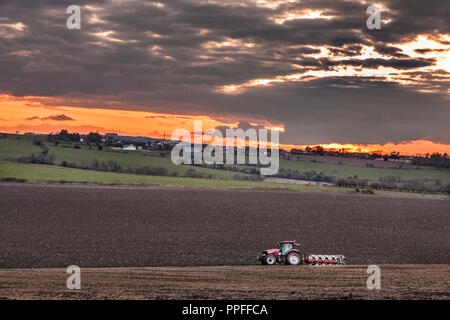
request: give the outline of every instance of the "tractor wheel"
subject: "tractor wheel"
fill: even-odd
[[[289,254],[288,255],[286,259],[286,263],[290,265],[296,265],[300,264],[301,260],[299,253],[293,252]]]
[[[267,255],[264,259],[264,264],[269,265],[275,265],[276,263],[276,257],[274,255],[271,254]]]

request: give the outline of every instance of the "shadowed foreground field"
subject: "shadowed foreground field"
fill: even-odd
[[[349,264],[395,264],[450,263],[449,200],[393,197],[389,196],[306,192],[233,190],[178,189],[174,188],[76,186],[60,185],[14,185],[2,184],[0,188],[0,268],[60,268],[75,264],[81,267],[141,267],[162,266],[257,265],[256,254],[265,249],[276,247],[280,240],[296,240],[302,245],[298,248],[306,254],[344,254]]]
[[[283,266],[185,267],[177,267],[81,269],[81,290],[68,290],[66,286],[67,274],[64,269],[8,270],[0,270],[0,299],[450,299],[450,265],[381,265],[381,290],[368,290],[366,284],[367,279],[366,266],[349,266],[341,267],[319,266]]]

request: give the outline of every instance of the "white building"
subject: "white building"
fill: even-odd
[[[132,144],[128,145],[125,145],[123,146],[123,150],[131,151],[135,151],[137,150],[136,146],[135,146]]]

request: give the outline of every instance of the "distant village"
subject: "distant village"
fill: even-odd
[[[287,160],[296,160],[313,161],[342,164],[357,165],[364,165],[368,167],[403,168],[428,168],[426,167],[450,168],[450,157],[446,154],[441,154],[437,153],[417,156],[403,155],[397,152],[392,152],[388,154],[383,154],[380,152],[364,153],[360,152],[349,152],[344,149],[338,150],[327,150],[320,146],[307,147],[304,149],[279,150],[280,158]],[[125,136],[114,133],[107,133],[103,136],[97,132],[92,132],[88,134],[70,133],[66,130],[61,130],[61,132],[54,134],[36,134],[32,132],[25,133],[25,135],[32,136],[42,136],[46,137],[48,141],[57,144],[67,142],[96,147],[100,149],[107,147],[117,150],[130,151],[170,151],[181,141],[148,137],[138,136]],[[207,146],[206,144],[201,146],[192,145],[190,152],[199,152]],[[224,147],[224,153],[233,152],[237,153],[237,147]],[[248,155],[250,151],[247,146],[244,154]],[[270,155],[270,149],[264,152]]]

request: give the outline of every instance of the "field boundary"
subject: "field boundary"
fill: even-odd
[[[330,188],[330,186],[312,186],[317,188],[312,190],[310,185],[305,185],[305,189],[272,188],[266,187],[216,187],[172,185],[164,184],[136,184],[104,183],[60,181],[33,181],[15,182],[3,181],[0,179],[0,185],[19,186],[48,186],[83,187],[99,188],[124,189],[149,190],[162,190],[166,191],[175,190],[192,190],[218,192],[233,192],[237,191],[256,192],[281,193],[296,193],[303,194],[308,193],[315,194],[322,193],[328,195],[332,194],[337,195],[351,195],[363,197],[387,197],[392,198],[399,197],[419,199],[427,199],[449,201],[450,197],[446,195],[389,191],[379,191],[370,195],[355,192],[350,188],[344,188],[340,187]],[[301,188],[303,185],[299,185]]]

